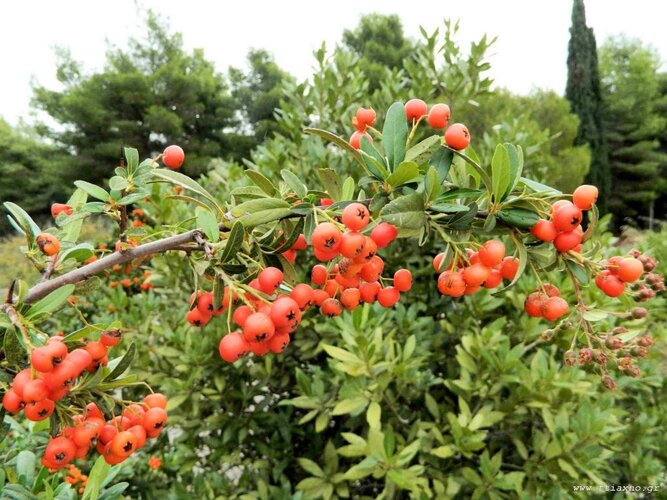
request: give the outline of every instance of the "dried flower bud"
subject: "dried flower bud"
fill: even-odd
[[[578,357],[578,364],[580,365],[584,365],[591,361],[592,357],[592,353],[591,349],[587,348],[583,348],[579,350]]]
[[[618,335],[629,332],[627,328],[622,326],[617,326],[619,327],[615,327],[612,331],[612,334],[617,335]]]
[[[601,381],[603,386],[609,390],[613,391],[617,389],[617,386],[614,380],[611,376],[607,375],[606,375],[602,377]]]
[[[593,358],[595,362],[603,366],[605,366],[606,365],[608,360],[607,355],[602,351],[597,349],[593,351]]]
[[[633,356],[644,358],[648,355],[648,350],[646,347],[640,346],[636,346],[632,348],[631,352]]]
[[[636,249],[633,249],[629,252],[631,256],[635,258],[639,258],[642,254],[640,250]]]
[[[626,356],[619,358],[617,362],[619,369],[624,371],[628,370],[633,367],[634,363],[634,359],[630,357]]]
[[[640,346],[645,347],[650,347],[654,342],[652,338],[648,335],[643,335],[643,336],[639,338],[638,343]]]
[[[623,340],[617,337],[609,336],[606,337],[605,343],[606,347],[613,350],[620,349],[623,345]]]
[[[568,350],[564,355],[564,361],[565,365],[569,366],[573,366],[575,364],[577,357],[574,351]]]
[[[631,310],[631,314],[633,318],[638,319],[646,317],[648,313],[647,309],[643,307],[635,307]]]
[[[649,273],[648,275],[647,273],[645,280],[647,284],[652,285],[653,285],[662,281],[662,277],[659,274],[655,273]]]
[[[641,376],[641,372],[639,368],[635,366],[632,366],[628,371],[628,375],[634,378],[637,378]]]

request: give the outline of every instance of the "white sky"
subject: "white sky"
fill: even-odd
[[[229,2],[208,0],[142,0],[139,5],[155,10],[169,19],[171,29],[182,33],[187,48],[203,47],[207,58],[215,63],[220,72],[230,65],[241,66],[249,48],[265,48],[272,52],[280,66],[301,79],[309,76],[313,63],[312,53],[324,39],[331,48],[340,39],[344,29],[356,27],[361,14],[375,12],[400,14],[407,36],[418,39],[420,24],[431,31],[446,17],[461,19],[461,41],[477,40],[484,33],[499,36],[491,60],[491,72],[497,83],[521,93],[536,87],[550,88],[562,93],[565,87],[567,46],[572,1],[568,0],[443,0],[436,1],[361,0],[338,0],[334,2],[246,0]],[[123,47],[128,36],[141,34],[141,19],[136,17],[137,2],[130,0],[0,0],[0,67],[2,71],[0,98],[0,116],[15,124],[21,116],[29,120],[30,83],[32,79],[50,87],[56,86],[53,46],[67,46],[76,60],[81,61],[89,71],[103,66],[105,51],[109,43]],[[622,33],[639,38],[657,48],[663,59],[667,58],[667,37],[665,30],[667,3],[663,0],[586,0],[587,23],[594,28],[599,45],[609,35]]]

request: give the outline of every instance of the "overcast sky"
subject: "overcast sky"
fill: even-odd
[[[230,2],[205,0],[82,0],[0,0],[0,67],[3,71],[0,97],[0,116],[15,124],[20,117],[29,118],[30,82],[34,80],[51,87],[56,87],[53,46],[68,47],[75,59],[82,62],[87,70],[99,69],[103,65],[105,51],[109,44],[123,47],[128,36],[141,35],[142,24],[136,16],[137,6],[153,9],[169,19],[171,29],[182,33],[186,48],[203,48],[207,57],[223,72],[229,65],[243,66],[245,55],[250,48],[267,48],[281,66],[301,79],[309,77],[313,62],[312,53],[324,39],[330,47],[340,40],[343,29],[355,27],[360,16],[369,12],[396,13],[401,17],[406,35],[419,39],[419,25],[424,26],[429,32],[441,24],[444,17],[461,18],[461,41],[475,40],[485,33],[499,36],[491,57],[492,75],[498,83],[522,94],[535,87],[548,88],[563,92],[565,86],[568,33],[572,0],[460,0],[418,1],[376,0],[338,0],[334,2],[246,0]],[[599,45],[607,36],[622,33],[639,38],[657,48],[664,62],[667,57],[667,2],[661,0],[586,0],[587,22],[594,28]]]

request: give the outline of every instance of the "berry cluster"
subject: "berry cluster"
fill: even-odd
[[[383,307],[391,307],[399,301],[401,292],[406,292],[412,287],[412,276],[408,269],[400,269],[394,274],[393,285],[383,287],[382,283],[386,278],[381,277],[384,267],[384,261],[377,254],[378,249],[387,247],[397,236],[397,229],[389,223],[380,223],[375,226],[368,236],[360,232],[370,223],[370,215],[366,206],[360,203],[351,203],[343,209],[341,220],[346,229],[344,233],[335,223],[325,222],[318,225],[311,236],[315,257],[323,263],[339,258],[338,262],[329,267],[319,264],[313,267],[311,273],[311,283],[322,288],[313,291],[313,302],[325,316],[336,316],[341,314],[343,310],[353,310],[361,303],[372,303],[376,301]]]
[[[138,269],[136,269],[130,264],[123,266],[116,264],[111,269],[116,276],[109,274],[110,277],[115,277],[109,283],[110,288],[114,288],[121,286],[126,289],[137,288],[143,292],[153,289],[154,285],[151,281],[151,272],[146,270],[142,272]]]
[[[549,321],[554,321],[562,317],[568,312],[569,308],[568,302],[560,296],[560,291],[555,285],[547,284],[543,284],[539,289],[529,294],[524,303],[524,309],[529,316],[543,318]]]
[[[81,470],[74,465],[70,463],[67,467],[67,475],[65,481],[70,485],[76,489],[79,494],[83,494],[87,485],[88,479],[88,475],[82,474]],[[76,487],[80,484],[80,486]]]
[[[598,190],[595,186],[587,185],[581,185],[573,192],[573,201],[565,200],[559,200],[551,206],[551,220],[545,219],[539,219],[535,225],[531,228],[531,232],[535,238],[544,242],[552,242],[557,251],[562,253],[570,251],[581,252],[581,246],[584,233],[581,224],[583,217],[583,211],[591,210],[598,197]]]
[[[127,406],[122,414],[106,420],[103,413],[95,403],[89,403],[84,413],[74,416],[72,420],[74,425],[63,428],[58,436],[50,438],[42,458],[42,464],[53,471],[66,466],[75,458],[85,458],[96,440],[95,448],[108,464],[117,464],[122,462],[133,453],[144,446],[148,438],[157,438],[167,423],[166,397],[158,392],[145,397],[142,403],[134,403]]]
[[[447,104],[439,103],[432,106],[430,110],[425,102],[420,99],[411,99],[405,105],[406,118],[415,128],[422,119],[426,118],[429,126],[436,129],[446,129],[444,136],[445,143],[451,148],[457,150],[463,150],[469,145],[471,137],[467,127],[459,122],[447,127],[451,116],[451,111]],[[372,108],[359,108],[352,119],[352,123],[356,130],[349,139],[349,144],[356,149],[360,149],[362,136],[373,142],[372,137],[365,131],[374,125],[376,114]]]
[[[636,301],[644,301],[653,298],[656,292],[665,291],[664,278],[660,275],[652,272],[658,263],[652,257],[643,254],[637,250],[632,250],[629,256],[613,256],[604,263],[606,268],[597,274],[595,280],[596,286],[608,296],[617,297],[625,291],[628,284],[634,284],[633,288],[636,292],[634,296]],[[639,281],[644,272],[648,273],[644,280]]]
[[[311,241],[315,257],[322,262],[330,262],[329,267],[319,263],[312,268],[311,282],[320,288],[315,289],[307,283],[300,283],[291,288],[283,283],[283,272],[273,267],[264,268],[247,286],[243,295],[231,294],[226,287],[222,306],[218,310],[213,307],[211,294],[203,300],[199,299],[197,306],[188,313],[188,321],[199,326],[203,325],[214,315],[222,313],[229,307],[230,299],[239,298],[245,303],[235,308],[232,317],[234,322],[241,330],[230,333],[223,337],[219,345],[220,356],[226,361],[233,362],[251,352],[261,357],[269,352],[281,353],[290,342],[290,334],[295,331],[301,321],[303,312],[315,305],[324,316],[338,316],[345,310],[353,310],[362,303],[378,303],[384,307],[391,307],[399,301],[401,292],[406,292],[412,287],[412,275],[407,269],[400,269],[394,274],[392,286],[383,286],[381,275],[384,269],[384,262],[376,253],[379,248],[384,248],[397,237],[397,229],[389,223],[376,224],[369,236],[362,233],[371,220],[368,210],[362,203],[350,203],[341,213],[342,225],[334,221],[320,223],[313,231]],[[299,237],[293,249],[306,249],[305,238]],[[278,293],[282,286],[290,294]]]
[[[519,260],[514,257],[505,256],[505,245],[499,240],[488,240],[476,251],[466,248],[466,257],[462,255],[450,263],[444,272],[440,272],[442,266],[445,253],[437,254],[433,261],[434,270],[440,273],[438,277],[437,286],[440,293],[447,296],[456,297],[474,294],[482,288],[492,289],[498,287],[504,279],[511,280],[515,277],[519,266]]]
[[[51,416],[55,409],[56,403],[67,395],[77,378],[85,371],[92,373],[108,363],[107,353],[108,347],[118,344],[121,333],[117,330],[104,331],[99,341],[93,341],[69,351],[61,336],[51,337],[45,345],[34,349],[30,355],[31,367],[21,371],[15,376],[10,389],[3,395],[3,406],[9,413],[17,413],[22,410],[28,420],[41,421]]]

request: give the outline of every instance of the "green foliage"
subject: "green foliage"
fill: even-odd
[[[657,75],[660,64],[659,56],[655,51],[643,45],[639,41],[620,37],[609,39],[600,49],[600,70],[604,94],[604,117],[610,151],[610,161],[615,197],[610,202],[610,208],[618,224],[630,223],[646,225],[655,201],[665,193],[664,171],[667,166],[667,154],[660,150],[659,140],[667,126],[667,118],[659,107],[660,90]]]
[[[222,76],[205,57],[201,50],[185,52],[181,35],[170,33],[163,20],[149,12],[145,37],[130,39],[128,51],[112,48],[107,52],[105,69],[93,74],[86,74],[67,52],[61,52],[57,71],[63,90],[53,90],[43,87],[35,87],[34,106],[48,114],[59,126],[49,128],[42,125],[42,132],[73,154],[63,175],[70,182],[84,171],[86,180],[97,183],[110,176],[113,166],[117,166],[122,144],[131,145],[150,155],[161,152],[165,146],[178,142],[188,153],[185,171],[191,174],[198,174],[206,170],[212,158],[229,157],[247,152],[247,145],[237,151],[235,137],[225,130],[236,125],[234,101]]]
[[[591,151],[591,165],[586,181],[598,187],[600,193],[598,201],[601,212],[606,213],[608,204],[612,198],[607,144],[602,113],[602,98],[595,36],[592,29],[586,25],[584,0],[573,0],[572,23],[570,29],[570,38],[568,46],[568,77],[566,87],[566,97],[570,101],[573,111],[580,119],[579,132],[575,144],[589,144]]]

